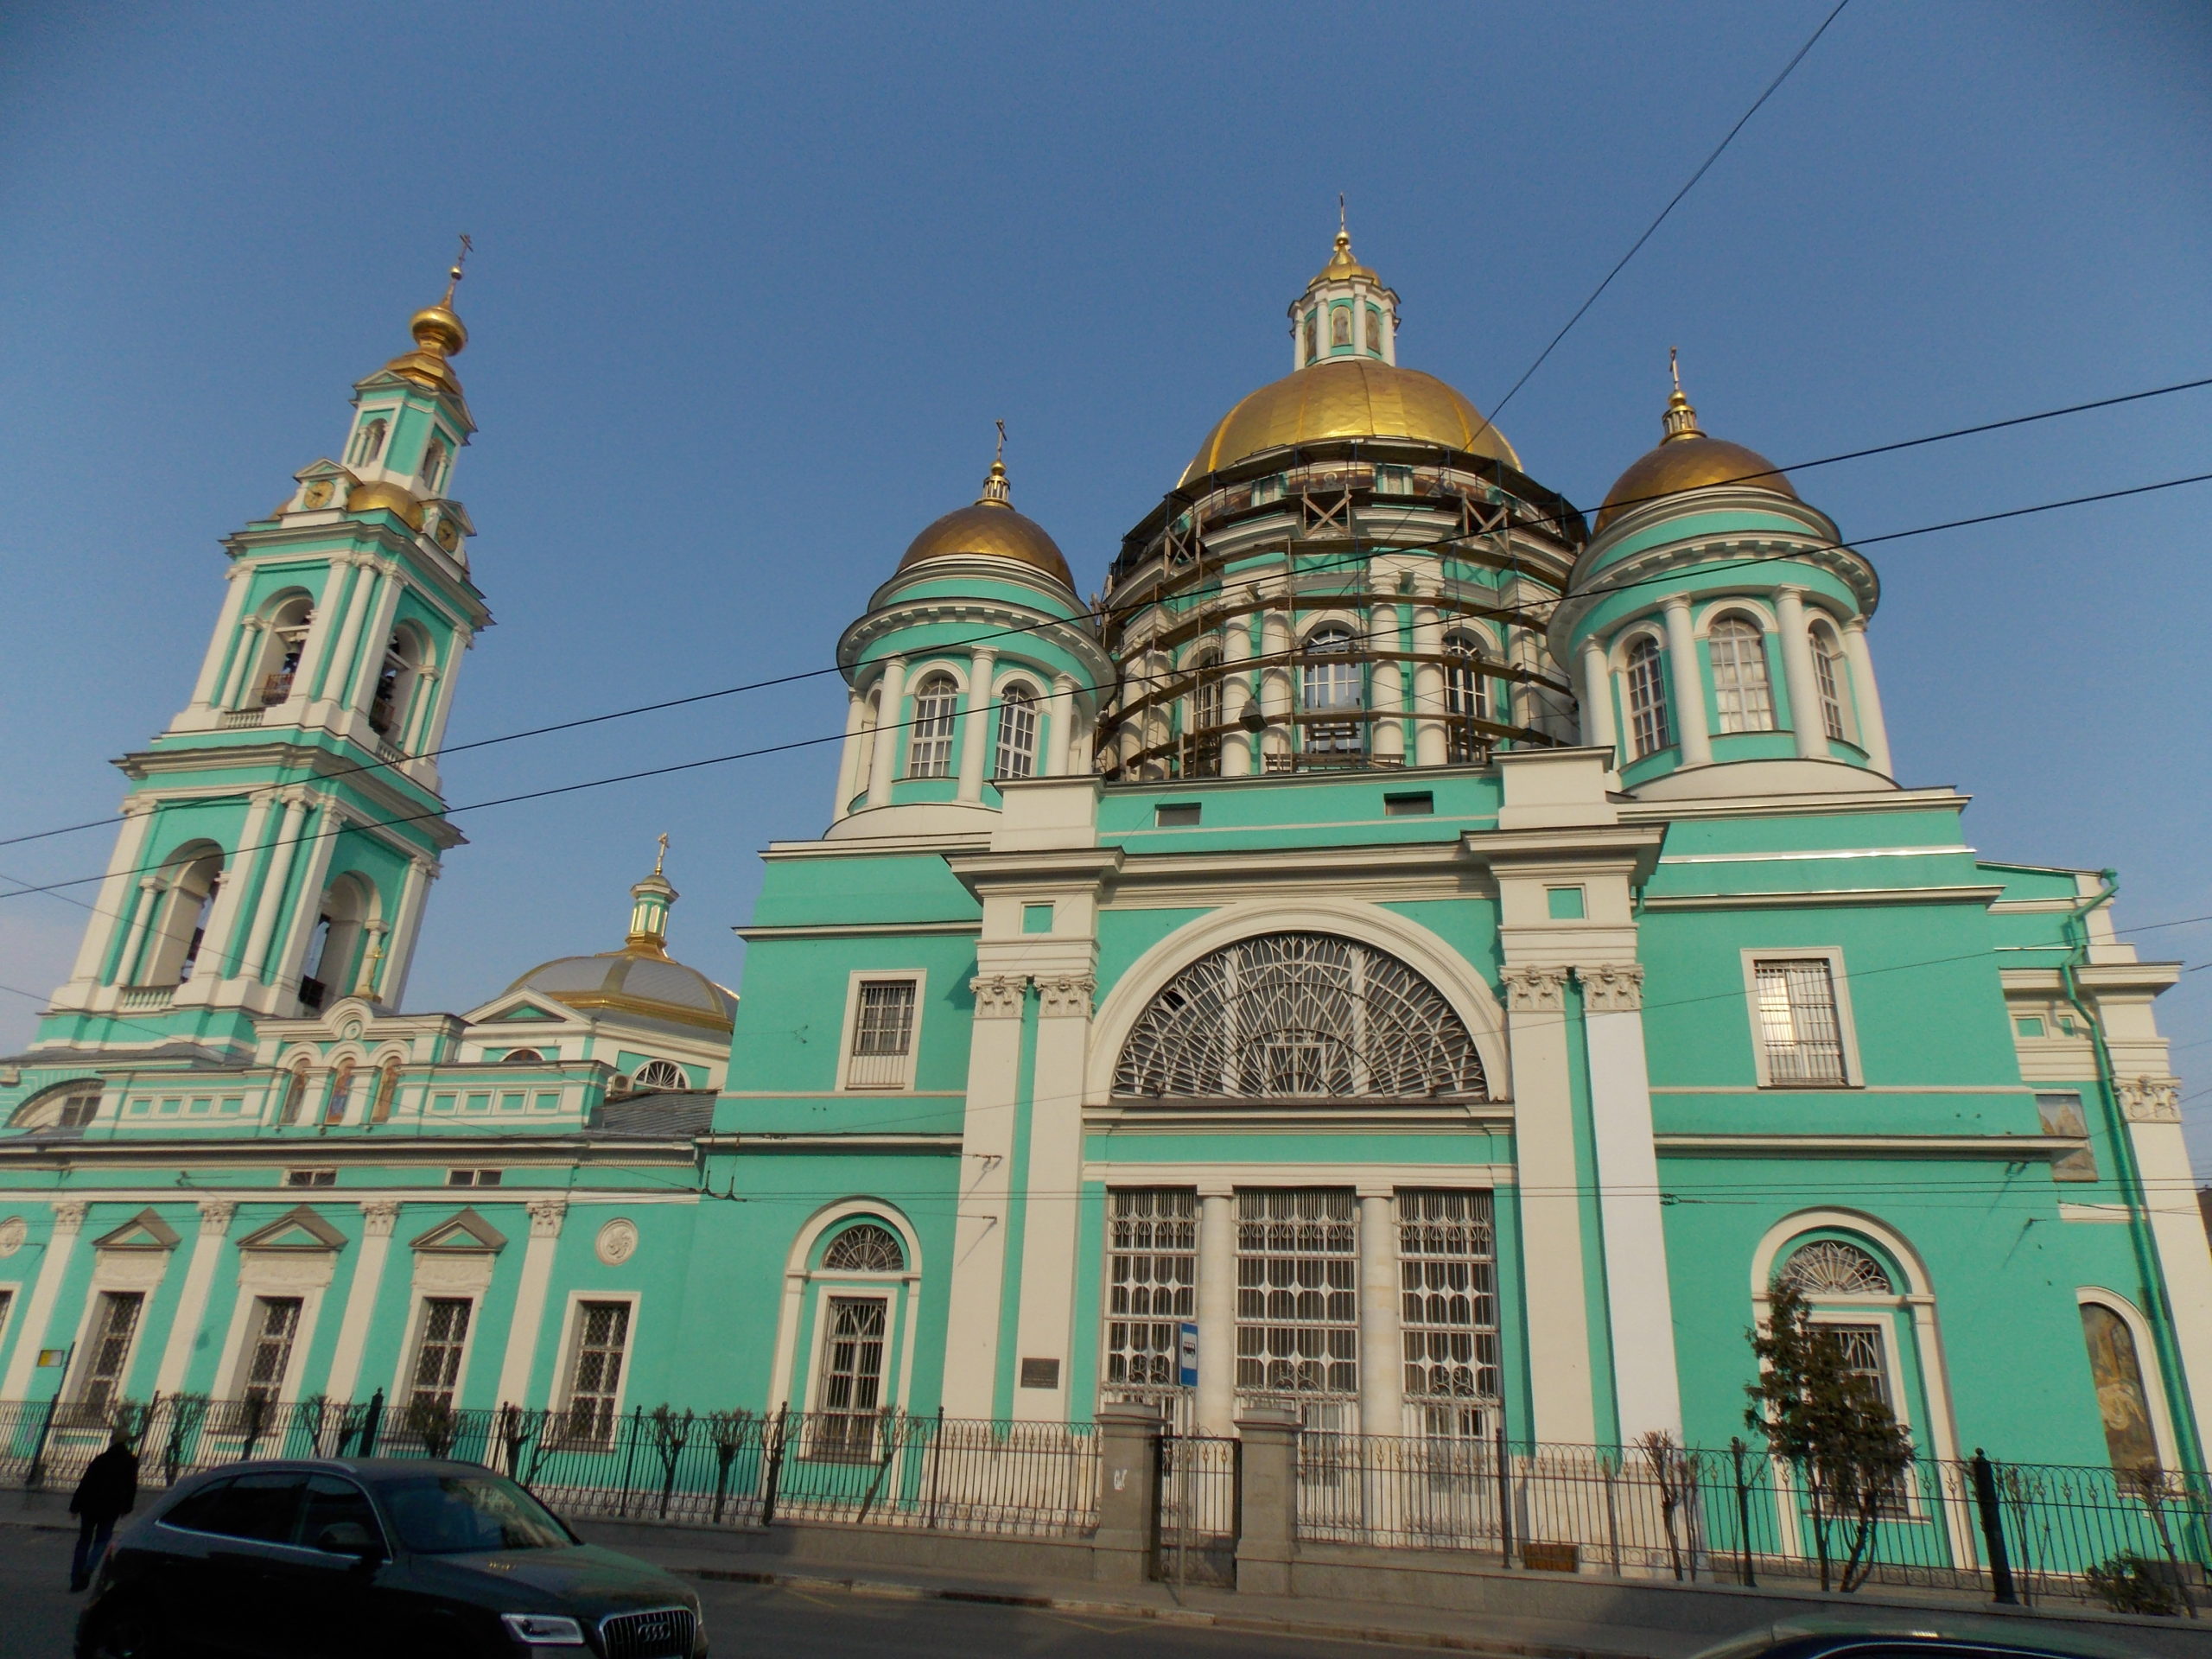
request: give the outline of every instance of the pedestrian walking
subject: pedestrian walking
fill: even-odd
[[[72,1565],[71,1592],[86,1591],[107,1548],[118,1520],[135,1507],[137,1493],[138,1461],[126,1433],[118,1430],[107,1448],[90,1462],[72,1497],[68,1510],[79,1518],[79,1531]]]

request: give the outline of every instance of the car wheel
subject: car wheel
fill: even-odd
[[[87,1621],[89,1628],[80,1634],[77,1646],[77,1659],[159,1659],[166,1650],[156,1643],[142,1616],[128,1609],[119,1609]]]

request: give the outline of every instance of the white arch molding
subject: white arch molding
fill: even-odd
[[[897,1236],[905,1253],[906,1267],[900,1273],[868,1275],[868,1281],[902,1287],[904,1316],[900,1325],[899,1376],[885,1403],[902,1408],[909,1403],[918,1329],[923,1260],[918,1236],[900,1207],[881,1198],[858,1195],[831,1202],[817,1210],[798,1228],[787,1254],[767,1404],[770,1409],[785,1405],[804,1406],[790,1398],[798,1362],[797,1346],[812,1275],[809,1267],[817,1244],[830,1230],[851,1219],[866,1219],[885,1226]]]
[[[2116,1292],[2097,1285],[2076,1287],[2076,1306],[2093,1304],[2107,1308],[2122,1321],[2134,1340],[2138,1370],[2141,1379],[2161,1466],[2170,1470],[2182,1466],[2172,1426],[2171,1412],[2164,1385],[2164,1371],[2150,1324],[2133,1303]],[[2088,1363],[2085,1346],[2084,1363]]]
[[[1083,1097],[1089,1107],[1109,1104],[1120,1056],[1138,1021],[1177,975],[1211,952],[1258,935],[1290,931],[1338,935],[1395,957],[1433,987],[1466,1027],[1482,1065],[1492,1102],[1509,1099],[1510,1071],[1502,1010],[1491,987],[1470,963],[1433,931],[1378,904],[1317,897],[1291,904],[1273,900],[1246,900],[1219,906],[1166,936],[1135,959],[1101,1003],[1093,1020]]]

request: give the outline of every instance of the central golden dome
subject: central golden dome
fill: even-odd
[[[1363,358],[1320,360],[1255,391],[1236,404],[1212,429],[1178,482],[1185,482],[1268,449],[1332,439],[1395,436],[1484,455],[1520,470],[1520,461],[1512,447],[1461,392],[1432,375]]]

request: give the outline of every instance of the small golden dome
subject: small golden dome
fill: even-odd
[[[1595,530],[1602,532],[1611,520],[1636,505],[1676,493],[1722,485],[1769,492],[1793,500],[1801,499],[1785,475],[1764,457],[1744,446],[1706,435],[1697,425],[1695,410],[1682,392],[1677,369],[1662,424],[1665,434],[1660,444],[1632,464],[1611,486],[1595,518]]]
[[[357,485],[351,490],[345,504],[345,511],[356,514],[382,508],[394,513],[419,532],[424,522],[424,504],[404,487],[387,481],[377,480]]]
[[[1339,438],[1399,437],[1487,456],[1519,469],[1519,458],[1509,442],[1459,391],[1433,376],[1360,357],[1317,362],[1249,394],[1230,410],[1209,434],[1179,482],[1185,482],[1270,448]]]
[[[1308,283],[1309,289],[1325,283],[1359,277],[1380,284],[1380,278],[1373,270],[1357,263],[1352,255],[1348,231],[1341,226],[1335,238],[1332,257]]]
[[[1075,585],[1066,559],[1048,533],[1038,524],[1012,508],[1007,479],[1001,459],[995,459],[979,498],[972,504],[946,514],[925,527],[909,546],[896,569],[900,573],[934,559],[975,556],[1006,558],[1050,575],[1073,593]]]

